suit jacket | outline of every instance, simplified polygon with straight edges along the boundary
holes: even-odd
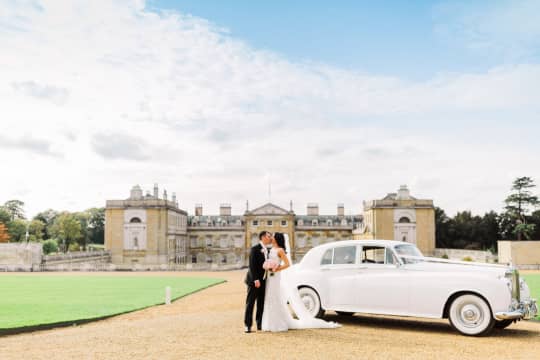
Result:
[[[248,286],[254,286],[254,281],[258,280],[262,282],[264,281],[263,277],[264,277],[265,270],[263,269],[263,265],[266,259],[265,258],[264,250],[260,243],[251,248],[249,258],[249,267],[248,271],[246,275],[245,282]]]

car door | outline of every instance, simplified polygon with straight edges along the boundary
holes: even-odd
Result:
[[[338,310],[349,307],[354,305],[355,301],[355,294],[354,287],[359,249],[358,245],[347,245],[343,246],[337,246],[327,250],[323,256],[321,263],[321,274],[325,284],[325,299],[321,299],[324,303],[324,307],[329,310]]]
[[[406,315],[408,311],[410,298],[410,282],[406,272],[400,265],[391,248],[384,246],[364,246],[361,247],[359,258],[359,264],[356,271],[355,278],[355,311],[360,312],[386,314]]]

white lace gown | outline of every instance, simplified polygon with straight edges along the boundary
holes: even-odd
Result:
[[[272,276],[268,275],[266,282],[264,309],[262,321],[262,330],[265,331],[277,332],[286,331],[290,329],[324,328],[336,328],[341,326],[334,322],[329,322],[312,317],[306,309],[299,295],[294,278],[294,267],[277,272]],[[279,256],[276,249],[272,248],[269,253],[268,258],[280,262]],[[294,312],[295,318],[291,312]]]

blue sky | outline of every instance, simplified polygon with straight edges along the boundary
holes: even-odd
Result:
[[[464,34],[448,33],[461,20],[471,14],[481,14],[485,9],[505,4],[500,1],[460,1],[447,2],[427,0],[399,1],[288,1],[284,0],[270,1],[166,0],[151,0],[147,6],[159,9],[172,9],[203,18],[230,31],[230,35],[244,40],[254,47],[279,53],[294,61],[308,61],[325,63],[358,71],[414,79],[427,79],[439,73],[456,72],[482,72],[494,66],[508,63],[515,59],[505,53],[488,50],[471,49],[466,39],[459,37]],[[520,61],[539,60],[536,53]]]
[[[515,177],[530,176],[540,185],[540,121],[540,0],[456,1],[243,1],[73,0],[65,3],[57,0],[0,1],[0,69],[0,97],[4,116],[0,124],[0,153],[12,176],[0,176],[0,204],[13,198],[25,201],[29,215],[48,208],[74,210],[104,205],[106,199],[125,198],[135,183],[148,190],[156,183],[177,195],[181,208],[192,212],[195,203],[204,203],[206,213],[217,213],[220,203],[231,203],[235,214],[242,213],[247,199],[253,207],[267,202],[268,182],[272,183],[272,201],[285,208],[292,199],[296,213],[303,214],[307,203],[318,202],[322,213],[333,214],[337,203],[344,203],[348,214],[362,213],[362,201],[380,198],[407,183],[413,196],[432,199],[450,214],[463,210],[500,211]]]

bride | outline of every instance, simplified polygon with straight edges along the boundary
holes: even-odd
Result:
[[[290,272],[294,271],[294,267],[283,273],[283,271],[291,266],[291,262],[288,243],[283,233],[275,233],[272,242],[272,247],[268,255],[268,260],[264,266],[268,273],[265,292],[264,309],[262,320],[262,330],[274,332],[286,331],[290,329],[325,328],[335,328],[341,326],[334,322],[329,322],[312,317],[306,309],[299,295],[298,290],[293,281]],[[295,316],[291,313],[291,309]]]

